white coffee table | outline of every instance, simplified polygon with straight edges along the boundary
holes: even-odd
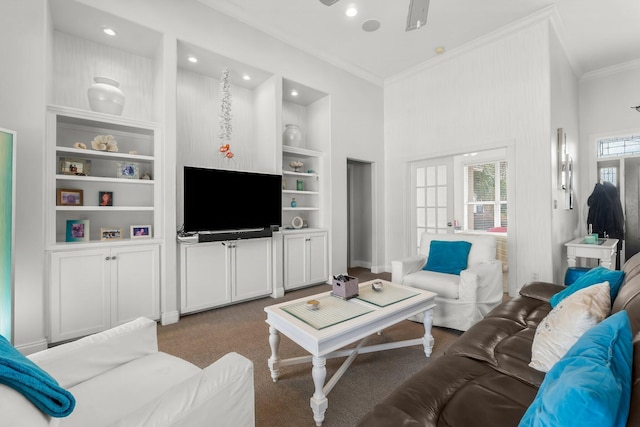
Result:
[[[373,292],[370,281],[360,284],[359,290],[360,296],[346,301],[332,296],[328,292],[266,307],[267,321],[269,326],[271,354],[268,363],[273,381],[277,381],[281,367],[297,364],[312,362],[312,374],[315,390],[310,402],[316,424],[321,427],[328,404],[327,395],[358,354],[423,344],[425,356],[430,357],[434,342],[431,332],[432,322],[432,310],[435,306],[436,293],[383,281],[383,292]],[[424,315],[424,336],[415,339],[365,346],[370,336],[419,313]],[[307,351],[311,355],[286,359],[281,359],[278,353],[281,332]],[[334,375],[326,384],[326,359],[349,356]],[[310,310],[305,306],[305,302],[314,299],[320,301],[319,310]],[[346,345],[362,340],[355,348],[343,349]]]

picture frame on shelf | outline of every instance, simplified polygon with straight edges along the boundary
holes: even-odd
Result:
[[[150,225],[131,225],[130,228],[130,235],[131,239],[146,238],[151,238],[152,236],[152,226]]]
[[[90,233],[90,220],[67,220],[66,225],[66,242],[88,242]]]
[[[69,175],[88,176],[91,168],[91,160],[83,159],[60,157],[60,171],[62,174]]]
[[[65,189],[57,188],[57,205],[62,206],[83,206],[83,189]]]
[[[134,162],[117,162],[117,169],[116,173],[117,178],[126,179],[139,179],[139,168],[138,163]]]
[[[113,192],[109,191],[99,191],[98,204],[100,206],[113,206]]]
[[[110,228],[101,228],[100,231],[100,240],[103,241],[121,240],[122,238],[122,228],[120,227],[112,227]]]

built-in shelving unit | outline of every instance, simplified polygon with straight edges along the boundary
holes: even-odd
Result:
[[[160,223],[160,192],[158,163],[160,132],[157,124],[60,106],[50,106],[47,112],[48,140],[47,147],[48,195],[47,243],[51,249],[80,243],[67,241],[67,222],[75,220],[89,220],[89,240],[81,243],[105,244],[100,229],[117,229],[121,231],[119,240],[131,242],[130,225],[149,225],[153,237],[161,236],[161,226],[156,229],[155,225]],[[92,140],[98,135],[112,135],[117,143],[117,153],[92,149]],[[67,204],[60,198],[59,191],[81,192],[83,201],[76,200],[77,204]],[[111,192],[111,206],[100,206],[99,196],[101,192]],[[83,171],[77,175],[64,169],[69,162],[80,165]],[[135,172],[134,177],[123,175],[119,168],[131,166]],[[79,142],[88,147],[84,149],[72,147]],[[140,179],[146,174],[149,179]]]

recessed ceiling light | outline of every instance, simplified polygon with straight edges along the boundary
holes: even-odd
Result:
[[[247,81],[251,80],[251,78],[248,74],[244,74],[242,77],[243,79]]]
[[[108,35],[111,36],[115,36],[117,34],[115,30],[111,28],[107,27],[103,27],[103,32]]]
[[[375,19],[371,19],[366,21],[362,23],[362,29],[366,32],[371,32],[375,31],[379,29],[381,25],[379,21]]]
[[[189,62],[193,63],[197,63],[198,61],[198,59],[197,58],[193,56],[189,56],[188,59]]]
[[[358,14],[358,10],[354,7],[349,7],[346,11],[345,13],[347,17],[354,17]]]
[[[296,90],[292,90],[291,92],[291,96],[298,96],[298,92]]]
[[[445,47],[441,46],[435,49],[435,53],[439,55],[444,53],[445,51]]]

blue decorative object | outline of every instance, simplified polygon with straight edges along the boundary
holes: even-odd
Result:
[[[56,380],[23,355],[8,342],[4,337],[0,335],[0,382],[14,389],[22,394],[44,413],[54,417],[65,417],[72,413],[75,407],[75,399],[70,392],[59,386]]]
[[[468,255],[472,245],[470,242],[462,241],[447,241],[431,240],[427,262],[423,270],[459,275],[461,271],[467,268]]]
[[[551,307],[554,307],[563,299],[579,290],[598,283],[608,281],[610,286],[610,291],[611,301],[613,301],[617,295],[624,279],[624,271],[612,270],[600,266],[590,270],[578,278],[572,285],[552,296],[550,300]]]
[[[577,427],[604,426],[625,427],[630,408],[632,363],[633,352],[631,327],[627,312],[623,310],[606,319],[585,333],[553,367],[546,375],[534,400],[519,423],[519,427],[544,427],[548,426]]]
[[[292,198],[290,205],[294,208],[297,207],[297,203],[295,199],[296,198]]]
[[[569,267],[565,273],[564,282],[565,286],[569,286],[573,284],[576,280],[591,269],[587,267]]]

